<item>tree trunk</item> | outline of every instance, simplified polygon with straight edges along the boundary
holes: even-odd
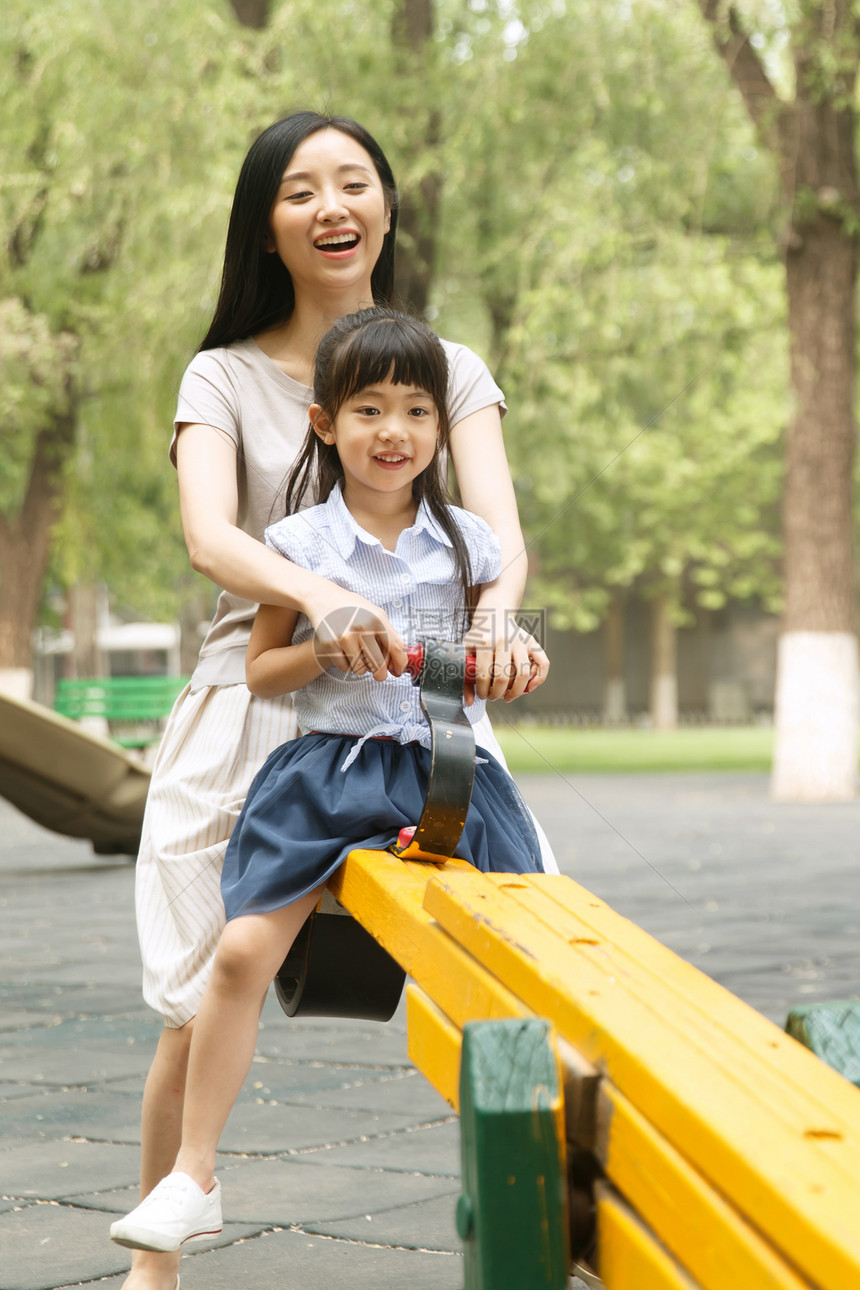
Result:
[[[668,593],[658,593],[652,603],[650,710],[653,729],[659,731],[673,730],[678,726],[677,631],[671,612],[672,601]]]
[[[625,722],[627,718],[627,703],[625,673],[625,597],[623,591],[615,590],[611,596],[604,625],[604,653],[605,667],[603,717],[606,724],[615,725]]]
[[[424,176],[416,189],[407,193],[401,198],[398,220],[398,238],[395,261],[396,269],[396,303],[419,317],[424,317],[428,306],[434,273],[439,211],[442,186],[441,176],[435,173]],[[439,126],[438,113],[432,112],[428,120],[427,145],[434,147],[438,144]]]
[[[73,443],[76,417],[76,411],[73,405],[69,412],[56,418],[37,438],[30,477],[22,506],[16,516],[0,515],[0,668],[16,670],[32,669],[31,636],[38,614],[52,528],[59,515],[62,490],[62,468]]]
[[[851,0],[800,4],[791,27],[796,89],[794,102],[781,101],[733,6],[716,0],[698,1],[763,141],[778,157],[786,202],[792,221],[787,237],[787,285],[794,412],[787,449],[787,475],[783,507],[786,614],[778,651],[775,752],[771,791],[780,800],[840,800],[856,795],[858,678],[857,645],[853,619],[853,565],[852,480],[855,431],[853,417],[858,200],[854,100],[860,45],[860,21]]]
[[[180,634],[180,673],[189,677],[196,667],[203,638],[200,629],[202,624],[208,625],[213,613],[208,592],[196,583],[189,590],[182,602],[179,614]]]
[[[857,647],[854,626],[854,542],[852,504],[855,429],[853,416],[855,335],[854,320],[857,259],[855,242],[838,221],[821,214],[813,225],[802,228],[800,245],[788,251],[787,271],[792,380],[796,408],[789,436],[783,513],[786,608],[778,655],[775,751],[771,790],[776,798],[795,800],[844,800],[854,796],[856,787],[858,696]]]
[[[231,0],[231,4],[238,22],[245,27],[261,30],[268,24],[270,0]]]
[[[100,678],[108,675],[107,661],[99,645],[98,637],[104,610],[105,594],[103,588],[90,582],[80,581],[72,589],[70,597],[71,613],[71,624],[74,636],[73,655],[73,676],[80,678]]]
[[[833,88],[832,97],[813,97],[806,87],[805,53],[797,56],[798,97],[795,107],[796,152],[790,180],[813,211],[797,218],[788,241],[786,268],[794,413],[788,440],[783,516],[786,609],[778,653],[773,796],[785,800],[846,800],[855,796],[857,770],[858,671],[854,613],[854,551],[853,476],[856,430],[853,412],[854,391],[857,240],[843,208],[857,200],[854,116],[850,82]],[[840,92],[849,106],[837,108]]]
[[[398,238],[396,252],[396,302],[423,318],[428,307],[434,272],[443,179],[439,170],[431,168],[415,187],[401,194],[398,216]],[[391,29],[393,46],[409,55],[408,67],[410,76],[421,76],[434,28],[434,0],[400,0],[393,14]],[[414,116],[422,136],[414,140],[415,151],[429,150],[436,152],[440,144],[441,119],[438,111],[431,109],[422,128],[423,112]]]

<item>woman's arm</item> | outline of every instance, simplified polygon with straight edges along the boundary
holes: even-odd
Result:
[[[451,452],[463,505],[486,521],[500,541],[502,568],[498,578],[482,587],[468,640],[476,647],[478,677],[476,687],[479,697],[514,699],[537,688],[548,675],[549,660],[536,640],[516,626],[514,615],[521,602],[528,569],[527,555],[505,450],[498,405],[491,405],[462,419],[451,430]]]
[[[246,682],[251,693],[260,698],[272,698],[298,690],[319,676],[328,664],[318,661],[315,637],[296,645],[292,644],[292,636],[298,614],[293,610],[261,603],[256,615],[246,656]]]
[[[209,425],[184,424],[177,439],[177,464],[183,529],[192,567],[226,590],[251,601],[306,613],[327,649],[330,663],[346,671],[363,666],[381,681],[390,672],[399,675],[407,663],[402,641],[380,608],[283,558],[237,527],[238,505],[237,474],[237,449],[231,440]]]

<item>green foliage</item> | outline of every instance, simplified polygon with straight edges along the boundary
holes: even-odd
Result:
[[[201,0],[129,8],[118,0],[36,6],[9,0],[0,41],[5,94],[0,127],[0,220],[8,254],[0,269],[0,288],[19,322],[17,334],[29,338],[29,359],[18,359],[14,421],[4,412],[4,434],[13,438],[15,487],[0,492],[0,503],[7,514],[19,504],[38,426],[53,399],[73,399],[77,409],[77,448],[67,464],[67,505],[55,534],[51,579],[67,586],[80,577],[107,581],[119,602],[158,616],[175,614],[188,567],[178,523],[173,473],[166,464],[166,449],[178,381],[212,301],[212,250],[221,241],[236,162],[261,121],[254,86],[254,57],[228,12]]]
[[[0,269],[0,363],[7,390],[0,509],[18,505],[40,419],[75,397],[79,438],[68,468],[67,503],[55,536],[50,578],[64,586],[82,576],[107,581],[115,602],[143,615],[172,616],[193,583],[180,533],[175,480],[165,455],[179,379],[212,310],[233,184],[248,143],[268,122],[297,106],[326,108],[364,120],[380,139],[405,190],[439,167],[444,180],[433,316],[441,332],[485,353],[508,395],[507,440],[536,573],[532,594],[581,629],[597,624],[612,586],[666,587],[708,608],[740,594],[775,600],[781,433],[787,418],[784,311],[774,239],[777,179],[712,48],[709,32],[690,0],[436,0],[436,34],[419,54],[406,53],[391,40],[396,0],[280,0],[263,32],[241,30],[225,0],[184,0],[130,7],[118,0],[66,0],[50,5],[7,0],[0,40],[5,111],[0,116],[0,224],[8,254]],[[788,77],[782,9],[765,4],[764,55]]]
[[[0,387],[3,391],[3,452],[0,456],[0,515],[17,511],[23,503],[38,434],[52,418],[67,413],[69,405],[69,386],[76,364],[77,346],[75,337],[67,332],[52,332],[48,317],[30,312],[18,298],[0,298]]]
[[[781,278],[772,233],[777,204],[777,178],[715,56],[707,33],[691,6],[658,2],[608,6],[582,0],[564,6],[518,5],[523,32],[513,60],[495,57],[488,35],[471,40],[471,101],[449,143],[457,181],[449,186],[444,263],[458,269],[440,281],[440,316],[473,320],[459,301],[478,294],[490,319],[493,361],[512,402],[506,439],[535,570],[530,596],[551,607],[558,625],[593,629],[604,613],[610,587],[635,584],[716,609],[730,596],[758,596],[776,604],[781,436],[787,417],[787,363]],[[457,242],[465,234],[472,242],[469,256]]]

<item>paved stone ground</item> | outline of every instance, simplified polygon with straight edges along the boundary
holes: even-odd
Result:
[[[132,905],[133,869],[129,862],[95,857],[88,845],[48,834],[0,802],[0,1290],[53,1290],[85,1284],[120,1287],[130,1255],[107,1240],[109,1219],[133,1204],[138,1165],[140,1095],[159,1027],[141,1001]],[[402,1013],[387,1027],[370,1023],[288,1022],[272,1002],[266,1006],[255,1063],[222,1141],[219,1163],[228,1220],[221,1238],[182,1260],[183,1290],[264,1290],[286,1283],[311,1290],[350,1286],[350,1290],[462,1290],[462,1268],[453,1218],[459,1171],[458,1127],[449,1109],[407,1061]],[[860,989],[860,907],[855,876],[860,803],[825,807],[773,805],[759,776],[524,777],[522,790],[548,830],[562,869],[782,1025],[791,1004],[817,998],[856,998]]]

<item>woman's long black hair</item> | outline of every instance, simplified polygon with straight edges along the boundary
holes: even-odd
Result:
[[[386,305],[392,301],[394,286],[394,260],[398,195],[390,165],[375,139],[359,124],[350,118],[300,110],[271,125],[253,143],[240,170],[228,228],[220,293],[212,321],[199,349],[206,350],[241,340],[289,319],[296,302],[292,278],[277,254],[265,250],[271,208],[288,165],[299,146],[312,135],[323,129],[334,129],[352,138],[370,155],[381,183],[390,214],[390,225],[371,278],[374,302]]]
[[[440,420],[434,460],[412,481],[413,498],[424,504],[450,540],[463,595],[463,631],[467,627],[474,580],[468,549],[451,511],[445,474],[446,456],[450,438],[450,424],[447,410],[448,388],[448,365],[445,351],[437,336],[421,320],[390,308],[372,307],[346,316],[333,325],[320,342],[316,356],[313,399],[333,422],[344,403],[362,390],[387,381],[417,387],[431,396]],[[292,514],[309,501],[318,504],[326,501],[333,488],[345,478],[336,444],[325,444],[311,425],[286,485],[286,514]]]

